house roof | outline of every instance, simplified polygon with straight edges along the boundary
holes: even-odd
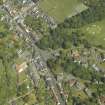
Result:
[[[23,63],[19,65],[17,63],[16,68],[17,72],[20,73],[26,69],[28,67],[26,62],[23,62]]]
[[[74,79],[72,79],[68,81],[71,87],[78,81]]]
[[[72,56],[75,58],[79,58],[80,56],[79,52],[77,50],[73,52]]]
[[[105,96],[101,96],[100,99],[101,104],[104,105],[105,105]]]

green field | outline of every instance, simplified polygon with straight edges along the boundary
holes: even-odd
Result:
[[[41,0],[39,4],[39,6],[40,8],[51,16],[53,17],[59,22],[63,21],[66,17],[71,17],[72,15],[76,15],[75,14],[84,10],[88,8],[84,5],[83,4],[83,3],[79,1],[81,0]]]
[[[104,20],[97,22],[87,25],[82,28],[82,32],[84,33],[86,38],[91,44],[96,45],[102,45],[104,48],[105,44],[105,18]]]

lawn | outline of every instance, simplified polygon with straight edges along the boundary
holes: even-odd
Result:
[[[92,44],[95,45],[103,45],[101,46],[105,47],[105,19],[101,20],[101,21],[90,24],[83,27],[82,28],[82,32],[86,33],[85,34],[86,39]]]
[[[40,8],[51,16],[55,18],[58,22],[62,22],[66,17],[71,17],[72,15],[76,15],[75,14],[84,10],[88,8],[84,5],[83,4],[83,3],[79,1],[81,0],[41,0],[39,4],[39,6]]]

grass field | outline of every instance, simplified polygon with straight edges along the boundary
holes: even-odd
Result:
[[[39,4],[39,6],[40,8],[51,16],[53,17],[59,22],[63,21],[66,17],[69,17],[76,14],[77,13],[82,11],[87,8],[87,7],[80,2],[80,0],[41,0]]]
[[[85,34],[85,37],[89,40],[87,41],[91,41],[89,42],[95,45],[103,45],[101,46],[105,47],[105,18],[104,20],[90,24],[83,27],[82,30]]]

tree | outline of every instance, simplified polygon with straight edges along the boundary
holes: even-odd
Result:
[[[49,31],[47,23],[41,18],[37,18],[32,16],[27,15],[29,16],[26,16],[24,23],[35,31],[38,32],[39,32],[44,35],[50,34],[49,33]]]

